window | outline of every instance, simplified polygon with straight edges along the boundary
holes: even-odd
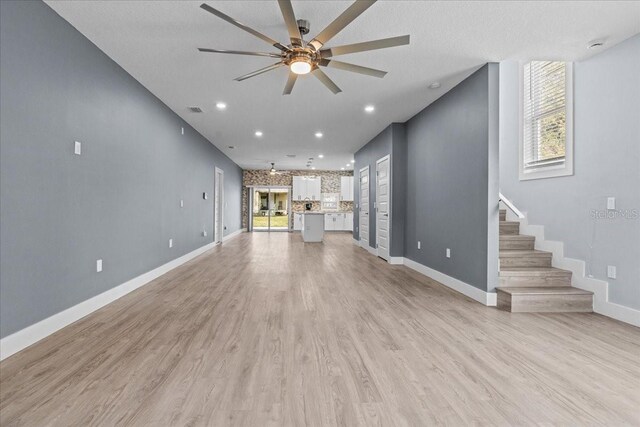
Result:
[[[520,180],[564,176],[573,174],[572,89],[572,64],[558,61],[533,61],[523,65],[521,74],[522,80],[521,114],[522,118],[520,152]]]

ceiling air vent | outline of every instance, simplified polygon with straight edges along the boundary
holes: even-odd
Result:
[[[286,157],[290,158],[294,158],[297,156],[294,154],[287,154]]]
[[[194,113],[202,113],[203,111],[200,107],[196,106],[191,106],[187,108]]]

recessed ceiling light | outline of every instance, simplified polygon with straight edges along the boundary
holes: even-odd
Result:
[[[220,110],[222,110],[226,109],[227,105],[223,102],[220,102],[216,103],[216,108]]]
[[[263,136],[263,132],[259,130],[257,131],[255,131],[255,136],[257,137],[261,137]]]
[[[323,137],[323,133],[321,132],[316,132],[315,135],[317,138],[321,138]]]
[[[352,165],[349,163],[345,165],[347,166],[345,167],[349,167]]]
[[[371,113],[375,111],[375,107],[372,105],[366,105],[364,109],[366,113]]]
[[[431,89],[436,89],[441,87],[441,83],[439,82],[435,82],[431,83],[428,87]]]
[[[314,170],[317,168],[315,167],[310,168],[313,170]]]
[[[344,166],[343,168],[342,166],[341,170],[345,170]]]
[[[352,164],[356,162],[355,161],[353,158],[351,161]]]
[[[319,154],[318,157],[318,158],[322,158],[325,156],[323,154]]]

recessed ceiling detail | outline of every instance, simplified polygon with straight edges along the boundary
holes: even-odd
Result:
[[[290,95],[299,76],[311,73],[315,77],[335,95],[343,91],[319,67],[329,67],[380,78],[384,77],[388,72],[331,59],[335,56],[400,46],[410,44],[410,35],[400,36],[327,48],[323,46],[374,4],[376,0],[357,0],[320,32],[315,38],[308,42],[304,40],[304,35],[310,32],[310,22],[304,19],[296,20],[291,0],[278,0],[290,40],[290,44],[283,44],[240,22],[220,11],[204,3],[200,7],[210,13],[264,41],[280,51],[276,53],[204,48],[197,48],[202,52],[269,57],[278,58],[278,62],[236,78],[235,81],[242,81],[276,69],[285,66],[289,67],[290,71],[284,88],[283,95]]]

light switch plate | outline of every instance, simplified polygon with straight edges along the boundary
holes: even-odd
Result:
[[[612,266],[610,265],[608,266],[607,267],[607,277],[612,279],[616,279],[617,271],[617,270],[616,266]]]
[[[203,195],[203,199],[206,200],[208,199],[208,196],[206,192],[204,192]]]
[[[207,230],[203,231],[202,235],[204,236],[202,237],[207,237],[207,232],[205,231]]]
[[[173,246],[173,239],[169,239],[169,248],[172,248]]]
[[[96,272],[102,272],[103,266],[103,264],[102,259],[98,259],[96,262]]]
[[[446,248],[446,256],[447,258],[451,258],[451,253],[450,248]]]
[[[183,208],[184,206],[184,201],[182,200],[180,200],[180,207]]]
[[[181,134],[184,135],[184,127],[181,127]]]
[[[421,241],[417,241],[417,248],[420,249],[421,249]]]
[[[607,200],[607,209],[610,210],[614,210],[615,208],[615,197],[608,197]]]
[[[75,141],[74,148],[74,154],[79,155],[81,155],[81,142],[77,141]]]

